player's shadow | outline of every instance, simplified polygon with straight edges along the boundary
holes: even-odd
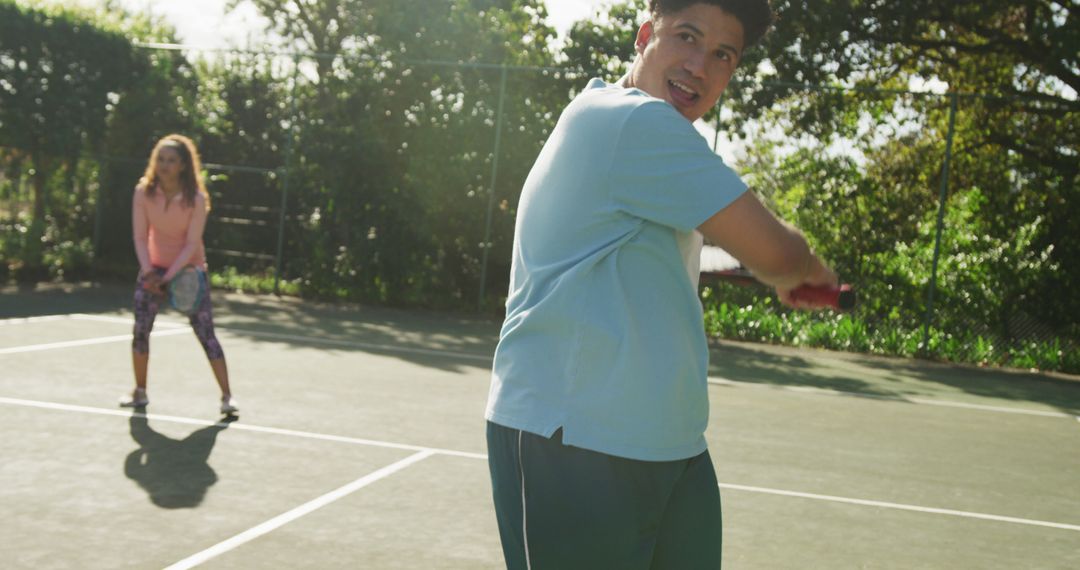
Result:
[[[145,415],[136,413],[130,418],[130,433],[139,448],[131,452],[125,460],[124,473],[147,492],[151,501],[159,507],[167,509],[196,508],[201,504],[211,486],[218,481],[217,475],[208,462],[218,434],[229,426],[226,421],[197,430],[181,440],[175,440],[159,433],[151,428]]]

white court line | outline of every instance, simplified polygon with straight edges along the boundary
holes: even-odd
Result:
[[[46,316],[42,316],[22,318],[18,318],[0,319],[0,326],[15,325],[49,322],[64,320],[71,317],[68,315],[48,315]]]
[[[69,341],[0,349],[0,355],[24,353],[49,350],[61,348],[67,348],[111,343],[132,340],[132,333],[127,334],[74,341]],[[172,336],[188,332],[183,329],[169,329],[171,330],[156,331],[152,332],[150,336]]]
[[[200,426],[210,426],[214,425],[227,426],[231,430],[247,431],[302,438],[375,447],[379,447],[421,452],[430,452],[443,455],[486,460],[488,455],[483,454],[365,439],[252,425],[235,422],[219,422],[174,416],[133,412],[128,410],[110,409],[0,397],[0,404],[4,404],[53,410],[125,417],[142,417],[152,420]]]
[[[441,349],[427,349],[397,345],[358,342],[324,338],[246,330],[223,327],[218,330],[233,333],[282,340],[339,346],[351,348],[357,348],[391,352],[401,352],[445,356],[449,355],[459,357],[490,362],[494,357],[490,354],[483,354]]]
[[[430,451],[422,451],[358,479],[348,484],[232,537],[205,550],[169,566],[164,570],[187,570],[238,547],[318,509],[342,498],[364,487],[391,475],[434,454]]]
[[[68,320],[74,320],[91,321],[130,325],[134,324],[133,318],[116,317],[104,315],[98,315],[79,313],[61,314],[22,318],[0,319],[0,326],[39,323],[54,322]],[[188,326],[187,324],[159,318],[155,320],[155,325],[163,325],[169,327],[184,327]]]
[[[894,402],[968,409],[996,412],[1059,418],[1080,418],[1064,412],[1059,412],[977,404],[918,398],[908,398],[901,396],[876,395],[814,387],[792,386],[779,386],[749,382],[742,382],[713,376],[709,376],[708,384],[738,387],[746,387],[823,395],[851,397]]]
[[[224,327],[216,327],[219,332],[282,340],[356,348],[394,352],[403,352],[442,356],[447,355],[485,361],[491,361],[493,355],[441,349],[428,349],[397,345],[369,343],[309,336],[285,334]],[[131,324],[132,320],[115,317],[101,316],[82,314],[71,314],[69,318],[79,320],[88,320],[104,322],[113,322]],[[187,326],[177,323],[167,323],[173,326]]]
[[[963,511],[943,509],[877,501],[850,498],[748,486],[720,483],[721,488],[809,499],[885,508],[979,519],[1076,531],[1080,531],[1080,525],[1076,525],[1043,521]]]
[[[924,405],[928,405],[963,408],[1008,413],[1035,415],[1049,417],[1074,418],[1075,417],[1067,413],[1002,407],[956,402],[941,401],[916,398],[900,398],[904,401]]]
[[[487,460],[487,455],[482,454],[377,441],[273,428],[266,428],[233,422],[227,423],[153,414],[141,414],[124,411],[0,397],[0,404],[5,404],[54,410],[127,417],[134,416],[163,421],[204,426],[222,425],[234,430],[245,430],[321,440],[416,451],[419,454],[436,454],[483,460]],[[721,488],[846,503],[865,506],[873,506],[933,514],[940,514],[1069,530],[1080,531],[1080,525],[1067,524],[979,513],[841,497],[742,485],[719,483]]]
[[[67,318],[76,320],[113,323],[117,324],[134,325],[134,317],[116,317],[104,315],[98,315],[75,313],[76,314],[66,315]],[[183,323],[166,319],[155,318],[155,326],[162,325],[175,328],[180,327],[189,327],[189,323]]]

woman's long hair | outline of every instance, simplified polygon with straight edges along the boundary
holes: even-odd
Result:
[[[196,193],[202,194],[206,204],[207,211],[210,211],[210,196],[204,184],[201,161],[196,146],[190,138],[177,134],[170,134],[159,140],[154,147],[140,184],[151,197],[158,190],[159,184],[156,168],[159,153],[162,148],[169,148],[175,150],[178,154],[184,167],[179,176],[183,199],[183,203],[189,208],[194,208]]]

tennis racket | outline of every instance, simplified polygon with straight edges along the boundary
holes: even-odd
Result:
[[[857,302],[856,293],[850,284],[842,284],[836,287],[828,286],[800,286],[791,292],[792,299],[813,305],[830,308],[843,312],[852,310]],[[743,268],[704,272],[702,275],[733,282],[740,285],[763,285],[754,278],[752,273]]]
[[[721,249],[713,246],[706,246],[702,252],[701,268],[702,276],[726,280],[742,285],[761,285],[747,269],[739,262]],[[857,300],[856,293],[850,284],[843,284],[836,287],[824,286],[802,286],[792,291],[793,300],[833,309],[837,311],[850,311],[855,307]]]
[[[206,293],[207,285],[205,272],[193,266],[186,266],[178,272],[168,283],[168,298],[170,306],[186,315],[190,315],[196,312]]]

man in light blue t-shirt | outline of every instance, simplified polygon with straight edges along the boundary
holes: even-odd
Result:
[[[565,109],[525,183],[519,204],[507,312],[496,354],[487,413],[489,458],[495,503],[508,568],[558,569],[717,568],[720,563],[721,525],[719,490],[703,434],[708,421],[707,350],[700,303],[681,255],[696,229],[744,263],[759,279],[775,287],[782,302],[796,307],[789,292],[801,285],[836,285],[837,277],[811,251],[801,233],[774,217],[709,147],[691,124],[715,105],[745,50],[763,35],[773,19],[767,0],[650,0],[650,20],[640,27],[636,41],[637,57],[629,74],[614,85],[596,79]]]

